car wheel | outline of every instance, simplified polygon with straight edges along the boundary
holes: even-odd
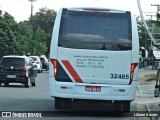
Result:
[[[62,109],[63,107],[63,99],[59,98],[55,98],[55,109]]]
[[[25,88],[29,88],[29,82],[30,78],[27,78],[25,84]]]
[[[123,111],[124,112],[129,112],[130,110],[130,102],[126,101],[127,102],[115,102],[114,105],[114,110],[119,112]]]
[[[130,110],[130,102],[127,102],[127,101],[123,103],[123,112],[129,112]]]
[[[72,104],[72,100],[70,99],[64,99],[63,103],[64,101],[63,106],[63,108],[66,109],[71,109]]]

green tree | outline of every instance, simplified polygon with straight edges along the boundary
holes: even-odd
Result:
[[[146,47],[146,41],[147,43],[146,38],[147,33],[144,25],[143,22],[139,16],[135,19],[137,19],[137,23],[139,36],[139,41],[140,47]]]
[[[32,53],[34,55],[41,55],[46,53],[47,51],[47,47],[45,42],[46,36],[45,32],[44,31],[44,30],[39,27],[35,30],[35,31],[32,39],[30,47],[32,48],[30,48],[31,52],[29,53]]]
[[[149,48],[151,44],[151,43],[152,42],[147,39],[151,39],[150,38],[147,31],[146,30],[146,29],[141,19],[139,18],[141,17],[137,17],[137,22],[139,35],[139,39],[140,47],[142,47]],[[160,35],[158,34],[154,34],[155,33],[160,33],[160,27],[157,25],[160,24],[156,21],[150,20],[146,20],[146,21],[151,33],[153,33],[153,35],[154,38],[157,39],[159,38],[160,40]]]
[[[18,23],[16,31],[17,32],[16,36],[17,34],[17,38],[18,50],[20,52],[18,52],[20,55],[25,54],[30,52],[31,47],[30,47],[32,44],[32,40],[33,32],[32,27],[29,21],[22,21],[24,22],[20,22]]]
[[[0,52],[0,57],[1,57],[8,54],[16,54],[16,50],[18,47],[16,43],[17,38],[16,35],[16,31],[15,27],[17,24],[13,17],[8,13],[6,12],[5,11],[4,15],[0,16],[0,42],[1,40],[0,45],[1,47],[0,48],[1,54]]]
[[[45,39],[43,41],[43,45],[45,42],[47,49],[48,50],[44,53],[47,55],[49,54],[50,46],[51,37],[54,23],[56,15],[56,11],[49,9],[45,8],[41,8],[32,18],[32,22],[31,22],[33,26],[33,31],[34,31],[38,30],[36,29],[40,27],[42,29],[46,35],[45,34]]]
[[[52,33],[53,26],[56,14],[57,13],[53,10],[52,10],[45,8],[41,8],[40,11],[35,14],[32,18],[32,23],[31,25],[31,21],[24,21],[17,23],[14,19],[10,14],[6,12],[1,16],[0,17],[0,51],[4,51],[2,52],[0,52],[0,57],[4,56],[5,55],[14,54],[21,55],[28,52],[32,54],[33,55],[39,55],[44,54],[48,55],[49,53],[50,42]]]

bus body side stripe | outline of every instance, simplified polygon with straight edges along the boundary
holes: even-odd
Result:
[[[62,60],[62,62],[72,76],[76,82],[83,83],[83,82],[80,77],[74,69],[68,60]]]

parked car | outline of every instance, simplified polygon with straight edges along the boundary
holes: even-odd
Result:
[[[35,82],[36,72],[32,63],[32,61],[29,57],[23,56],[5,56],[3,57],[2,58],[0,64],[0,86],[2,82],[3,83],[4,83],[6,87],[7,85],[8,87],[9,83],[20,83],[24,84],[27,89],[29,86],[29,82],[33,85],[31,86],[36,86],[36,80]]]
[[[49,63],[47,58],[45,57],[40,57],[40,58],[42,65],[42,69],[46,69],[47,72],[49,69]]]
[[[29,56],[34,60],[33,64],[37,72],[38,71],[39,73],[42,72],[42,64],[39,57],[37,56]]]

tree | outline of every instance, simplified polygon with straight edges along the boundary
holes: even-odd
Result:
[[[146,43],[145,39],[146,41],[146,31],[143,23],[139,16],[135,19],[137,19],[137,23],[139,36],[139,41],[140,47],[143,47],[141,46],[146,47],[145,43],[146,45],[145,41]]]
[[[32,44],[32,40],[33,32],[31,24],[30,25],[29,21],[22,21],[24,22],[19,22],[18,26],[17,24],[17,30],[16,28],[17,34],[16,33],[17,37],[18,51],[20,52],[18,52],[21,56],[21,54],[30,53],[31,47],[30,47]]]
[[[45,31],[44,33],[44,29],[43,31],[39,26],[35,31],[32,39],[30,47],[32,47],[29,49],[33,51],[30,52],[34,55],[41,55],[46,53],[47,51],[47,47],[45,42],[46,36]]]
[[[52,31],[53,26],[56,14],[57,13],[53,10],[52,10],[45,8],[41,8],[40,11],[35,14],[32,18],[32,23],[31,25],[31,21],[24,21],[17,23],[14,19],[10,14],[6,12],[1,16],[0,17],[0,51],[4,51],[0,53],[0,57],[4,56],[5,55],[10,55],[12,54],[21,55],[28,52],[32,54],[33,55],[39,55],[44,54],[48,55],[49,53],[50,43]]]
[[[151,46],[151,42],[153,42],[148,39],[150,39],[145,27],[142,21],[138,16],[137,18],[138,29],[139,35],[139,39],[140,47],[150,48]],[[155,39],[160,39],[160,35],[158,34],[153,34],[156,33],[160,33],[160,26],[158,24],[160,23],[158,21],[148,20],[146,20],[147,24],[149,27],[150,31]]]
[[[2,57],[4,55],[11,54],[15,54],[15,52],[18,47],[16,43],[17,38],[16,35],[16,31],[15,27],[17,24],[14,19],[9,13],[5,12],[4,15],[0,16],[0,42],[1,40],[0,44],[1,48],[0,46],[0,51],[4,51],[0,53],[0,57]]]
[[[41,28],[44,32],[46,35],[45,34],[45,39],[43,41],[43,45],[45,42],[47,49],[47,50],[45,54],[48,55],[49,53],[50,48],[50,44],[52,32],[53,27],[56,15],[56,12],[53,10],[45,8],[41,8],[32,18],[33,31],[35,31],[39,28]]]

